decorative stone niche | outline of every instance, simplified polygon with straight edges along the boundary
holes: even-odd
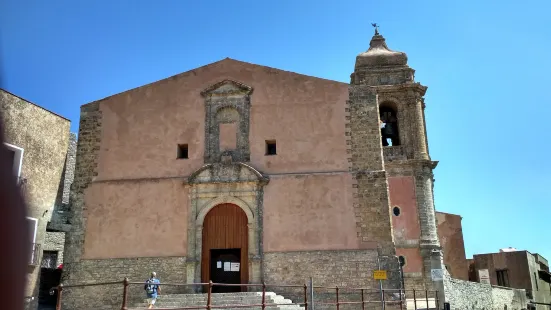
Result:
[[[244,84],[231,80],[224,80],[205,89],[201,94],[205,99],[205,107],[206,111],[205,118],[205,163],[220,163],[224,158],[224,162],[228,162],[229,159],[234,162],[250,162],[250,156],[249,138],[250,118],[250,98],[253,88]]]

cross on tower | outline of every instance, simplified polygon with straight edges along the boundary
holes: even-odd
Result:
[[[375,29],[375,35],[379,35],[378,29],[379,27],[380,26],[376,23],[371,23],[371,24]]]

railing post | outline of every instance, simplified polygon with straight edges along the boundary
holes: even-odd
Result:
[[[263,281],[262,288],[262,310],[265,310],[266,305],[265,300],[266,286],[264,282]]]
[[[404,290],[402,289],[399,290],[400,298],[400,310],[403,310],[403,303],[404,299],[403,296],[404,298],[403,294],[405,294]]]
[[[337,285],[336,290],[336,309],[339,310],[340,307],[339,302],[339,289]]]
[[[313,277],[310,277],[310,310],[314,310],[314,288]],[[304,310],[309,310],[307,309],[306,309]]]
[[[59,284],[58,289],[57,287],[58,294],[57,299],[56,310],[61,310],[61,302],[62,298],[63,284]]]
[[[428,290],[425,290],[425,294],[426,298],[425,297],[426,301],[426,309],[429,309],[428,293]]]
[[[365,310],[364,294],[364,289],[361,289],[361,298],[362,306],[362,310]]]
[[[123,298],[122,303],[121,310],[127,310],[127,297],[129,281],[127,277],[125,277],[123,281]]]
[[[436,308],[438,310],[440,310],[439,303],[438,291],[435,291]]]
[[[308,285],[304,284],[304,309],[307,310],[308,310],[308,303],[307,294],[308,296],[307,286]]]
[[[211,301],[212,289],[213,283],[210,279],[208,286],[207,305],[207,310],[211,310]]]
[[[380,290],[382,291],[382,309],[384,310],[386,308],[386,304],[385,297],[384,289]]]
[[[414,288],[413,292],[414,306],[415,310],[417,310],[416,296],[416,292]]]

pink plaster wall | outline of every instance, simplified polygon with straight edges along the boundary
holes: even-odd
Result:
[[[392,218],[394,239],[397,243],[409,241],[415,241],[419,240],[420,234],[420,225],[418,219],[418,212],[415,193],[415,183],[413,177],[407,176],[401,177],[388,177],[391,214]],[[402,248],[398,245],[396,250],[398,255],[403,255],[406,259],[406,264],[404,267],[404,272],[422,272],[423,266],[422,258],[418,248]],[[396,216],[392,213],[392,209],[396,206],[400,207],[400,215]]]
[[[416,248],[396,248],[396,255],[400,256],[404,256],[406,259],[406,263],[402,270],[406,273],[417,273],[423,271],[423,262],[419,248],[415,247]]]
[[[89,259],[139,257],[185,256],[187,247],[188,197],[188,192],[180,181],[165,180],[161,181],[106,183],[93,183],[85,192],[85,197],[87,222],[83,258]]]
[[[436,217],[439,241],[443,251],[444,257],[443,256],[444,263],[448,268],[448,270],[453,277],[464,280],[468,280],[469,277],[468,264],[466,257],[464,242],[462,231],[462,217],[458,215],[441,212],[436,212]]]
[[[395,240],[418,240],[420,236],[420,227],[418,219],[418,211],[416,203],[415,190],[415,185],[413,177],[407,176],[402,177],[389,177],[388,179],[390,200],[391,204],[390,206],[391,210],[397,205],[401,211],[399,216],[395,216],[392,212],[392,221]]]
[[[255,88],[251,97],[251,116],[250,132],[251,164],[261,171],[269,173],[321,171],[347,171],[345,136],[345,105],[348,95],[348,84],[311,77],[228,59],[202,67],[141,87],[102,100],[100,106],[102,113],[102,141],[99,154],[98,180],[187,176],[203,165],[205,120],[204,98],[199,93],[207,87],[224,79],[232,79]],[[278,156],[265,156],[265,140],[277,140]],[[189,160],[176,159],[178,144],[189,144]]]
[[[355,215],[352,202],[352,176],[347,173],[325,175],[290,175],[272,176],[269,185],[265,188],[264,199],[264,252],[325,250],[359,249],[359,238],[357,237]]]

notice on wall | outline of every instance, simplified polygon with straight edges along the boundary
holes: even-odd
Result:
[[[224,262],[224,266],[223,271],[231,271],[231,266],[230,264],[232,263],[228,262]]]
[[[491,284],[490,282],[489,273],[488,269],[481,269],[478,271],[480,283]]]
[[[444,273],[443,274],[443,269],[432,269],[431,272],[431,277],[433,281],[442,281]]]
[[[387,278],[387,274],[386,270],[374,270],[373,273],[373,278],[376,280],[386,280]]]
[[[231,271],[238,272],[240,269],[240,263],[231,263]]]
[[[218,269],[222,268],[222,262],[221,261],[217,261],[217,267]]]

